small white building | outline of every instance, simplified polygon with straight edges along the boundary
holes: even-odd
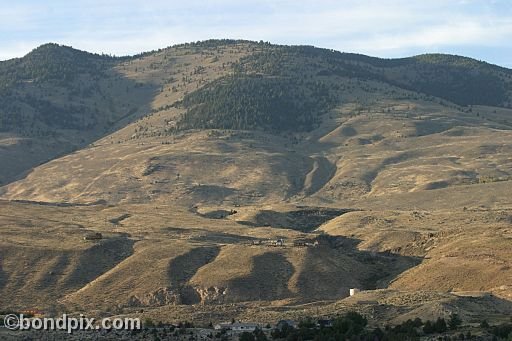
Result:
[[[357,293],[361,291],[359,288],[350,288],[349,292],[350,296],[353,296]]]
[[[231,324],[230,322],[226,322],[224,323],[220,323],[215,325],[214,328],[215,330],[228,329],[230,328]]]

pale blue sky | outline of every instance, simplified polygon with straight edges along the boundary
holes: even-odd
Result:
[[[179,1],[147,0],[59,0],[51,1],[29,0],[0,0],[0,60],[22,56],[39,45],[48,42],[54,42],[93,52],[121,55],[132,54],[164,47],[178,43],[215,38],[239,38],[285,44],[304,44],[383,57],[400,57],[429,52],[441,52],[465,55],[512,68],[512,0],[430,0],[426,1],[402,0],[320,0],[314,1],[268,0],[223,0],[213,1],[183,0]]]

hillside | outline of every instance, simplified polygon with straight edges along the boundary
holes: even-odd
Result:
[[[14,299],[1,303],[0,309],[23,309],[32,304],[50,311],[88,312],[95,315],[140,314],[169,322],[189,316],[205,323],[213,313],[220,319],[243,318],[273,319],[347,310],[354,307],[390,322],[417,315],[430,317],[458,311],[469,321],[478,321],[478,303],[483,316],[499,320],[512,304],[510,263],[512,166],[512,71],[464,57],[437,54],[390,60],[305,46],[283,46],[246,41],[214,40],[174,46],[126,58],[96,55],[53,44],[41,46],[23,58],[0,62],[0,163],[7,165],[0,170],[0,294]],[[347,294],[352,287],[365,289],[359,306]],[[86,241],[83,236],[100,231],[102,240]],[[379,304],[392,307],[380,312]]]
[[[147,125],[139,125],[135,134],[140,135],[162,135],[185,129],[261,129],[272,132],[287,131],[308,131],[320,125],[320,116],[344,101],[343,95],[361,89],[362,82],[377,82],[412,91],[404,95],[408,98],[434,100],[434,96],[461,105],[483,105],[511,107],[511,72],[506,69],[462,57],[443,55],[426,55],[394,60],[386,60],[310,47],[281,46],[243,41],[208,41],[199,43],[182,45],[131,57],[122,58],[91,54],[55,44],[46,44],[36,49],[23,58],[0,62],[0,132],[2,141],[1,160],[19,159],[1,172],[0,181],[6,183],[18,177],[35,165],[84,146],[91,142],[151,113],[167,116],[150,133]],[[170,113],[175,109],[180,113],[185,110],[182,118]],[[358,80],[355,85],[346,80]],[[502,123],[509,124],[506,118]]]
[[[112,70],[117,60],[109,57],[96,55],[53,44],[47,44],[36,49],[23,58],[0,62],[0,160],[7,165],[0,174],[0,182],[5,183],[19,176],[34,166],[84,146],[105,134],[123,116],[134,114],[141,102],[128,96],[120,96],[118,88],[132,89],[136,86],[135,82],[124,79]],[[140,96],[145,97],[149,92],[139,91]]]

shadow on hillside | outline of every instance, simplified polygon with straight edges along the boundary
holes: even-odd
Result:
[[[225,186],[211,185],[205,184],[196,185],[189,188],[188,193],[189,198],[194,202],[221,202],[225,200],[229,197],[237,193],[237,190]]]
[[[213,233],[208,233],[207,235],[194,237],[190,240],[199,241],[208,241],[217,243],[228,244],[250,243],[259,239],[254,237],[239,235],[221,232],[215,232]]]
[[[254,257],[252,272],[246,277],[236,278],[229,281],[228,285],[230,297],[230,300],[248,301],[257,300],[274,300],[292,297],[293,295],[288,288],[288,284],[295,271],[294,267],[283,254],[273,252],[270,252]]]
[[[383,159],[379,165],[368,171],[363,175],[363,178],[367,184],[371,186],[373,182],[377,177],[381,171],[382,171],[387,167],[396,165],[400,163],[405,162],[418,157],[418,153],[414,151],[404,151],[406,152],[401,152],[389,157]]]
[[[34,116],[29,125],[20,123],[13,131],[24,138],[22,142],[0,148],[0,161],[11,160],[13,153],[21,162],[15,163],[9,162],[9,171],[6,176],[0,173],[0,186],[5,186],[11,183],[25,178],[32,173],[34,168],[79,150],[152,112],[151,103],[160,90],[158,86],[150,82],[144,83],[127,77],[114,69],[115,62],[107,70],[97,74],[80,74],[69,81],[57,87],[53,93],[61,93],[62,98],[48,95],[38,89],[47,86],[53,90],[54,83],[33,85],[26,82],[26,92],[6,100],[17,106],[27,108],[27,111],[34,112]],[[46,146],[43,152],[41,146]],[[4,192],[0,188],[0,195]]]
[[[422,259],[417,257],[405,256],[387,251],[381,252],[366,250],[360,250],[358,246],[362,240],[340,236],[321,235],[316,238],[319,246],[308,248],[308,253],[297,280],[300,290],[300,294],[307,297],[311,300],[326,299],[337,299],[349,296],[349,288],[358,288],[362,290],[373,290],[387,287],[398,275],[411,268],[420,264]]]
[[[108,271],[127,258],[134,253],[133,245],[134,241],[124,236],[103,240],[87,249],[83,252],[75,259],[64,261],[60,261],[63,263],[71,261],[76,264],[73,268],[73,271],[67,275],[61,285],[66,288],[81,288]],[[44,284],[48,285],[52,282]]]
[[[184,254],[181,255],[174,258],[169,262],[168,269],[168,277],[171,285],[178,286],[187,283],[201,267],[209,263],[220,253],[220,247],[198,247],[192,249]]]
[[[3,266],[1,258],[0,261],[0,289],[4,287],[6,285],[7,281],[7,275],[3,269]]]
[[[269,154],[266,160],[266,166],[270,168],[271,174],[286,178],[286,181],[275,185],[281,186],[286,182],[286,187],[283,190],[283,199],[288,199],[301,193],[304,189],[304,184],[307,177],[308,173],[312,171],[314,166],[314,159],[296,152],[280,152],[275,155],[270,155],[277,152],[270,145],[262,148],[264,152]],[[267,189],[273,191],[278,188]]]
[[[422,259],[393,253],[391,251],[379,252],[357,249],[362,240],[346,237],[321,234],[301,242],[284,238],[284,245],[280,246],[267,240],[262,243],[252,244],[239,240],[239,244],[244,245],[251,254],[258,248],[261,253],[253,257],[250,272],[235,278],[226,278],[226,296],[222,298],[226,302],[261,301],[287,299],[293,299],[299,302],[311,302],[321,300],[334,300],[348,297],[350,287],[365,290],[385,288],[401,273],[421,263]],[[201,298],[196,288],[187,284],[202,266],[214,262],[219,253],[219,247],[197,247],[169,262],[168,275],[172,287],[179,293],[182,304],[201,304]],[[237,269],[237,259],[232,259],[232,267],[244,273],[246,269]]]
[[[170,227],[168,227],[161,230],[163,231],[172,233],[173,237],[176,236],[187,236],[189,240],[202,242],[206,241],[225,244],[233,244],[246,243],[259,240],[258,238],[249,236],[233,234],[224,232],[211,232],[213,231],[197,228],[187,228],[189,229]],[[189,232],[199,233],[194,236],[189,236]]]
[[[445,118],[437,118],[437,120],[429,119],[424,120],[420,121],[415,121],[414,124],[416,132],[417,137],[435,134],[441,133],[449,130],[458,124],[462,124],[459,122]]]
[[[55,255],[56,261],[52,262],[51,271],[47,272],[43,275],[38,278],[36,283],[36,287],[47,288],[58,285],[58,282],[63,274],[63,271],[72,265],[71,253],[66,252],[66,253],[59,255]]]
[[[270,210],[260,210],[251,221],[236,221],[240,224],[252,227],[258,227],[265,226],[277,228],[290,229],[305,232],[311,232],[326,222],[339,216],[349,212],[355,211],[355,209],[344,209],[317,207],[298,207],[296,210],[281,212]]]
[[[387,287],[393,279],[405,271],[421,263],[422,259],[408,256],[404,256],[390,252],[377,252],[357,249],[362,240],[336,236],[320,235],[308,242],[317,242],[315,247],[286,241],[283,247],[263,245],[259,246],[246,246],[264,248],[269,251],[254,258],[252,270],[247,276],[230,280],[228,284],[229,294],[228,301],[274,300],[291,298],[303,303],[321,300],[335,300],[349,296],[349,288],[358,288],[362,290],[373,290]],[[290,261],[300,254],[304,255],[297,258],[298,264]],[[297,289],[290,291],[292,287]]]
[[[192,287],[188,285],[189,280],[196,274],[199,269],[214,260],[220,252],[220,247],[216,246],[214,247],[200,247],[194,248],[184,254],[172,259],[169,263],[167,274],[171,287],[178,289],[180,294],[182,303],[187,305],[201,303],[201,298],[197,292]]]
[[[466,316],[471,316],[472,322],[478,323],[482,322],[485,318],[491,319],[497,315],[506,316],[512,316],[512,302],[506,299],[498,297],[488,293],[482,293],[479,295],[473,295],[461,296],[457,295],[456,304],[459,308],[464,310]]]

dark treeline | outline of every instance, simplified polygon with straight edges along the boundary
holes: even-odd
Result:
[[[104,55],[93,54],[68,47],[51,43],[43,45],[35,49],[24,57],[10,60],[0,63],[0,90],[4,90],[18,82],[28,81],[37,83],[52,82],[60,84],[64,84],[83,74],[92,74],[98,77],[103,76],[107,66],[112,66],[115,58]]]
[[[423,321],[419,318],[407,320],[399,324],[370,326],[366,317],[356,312],[348,312],[333,319],[314,319],[310,317],[302,320],[296,325],[292,326],[287,323],[292,321],[280,321],[272,330],[270,325],[266,325],[267,333],[258,328],[251,332],[247,331],[238,335],[240,341],[265,341],[270,340],[293,341],[309,340],[320,341],[335,341],[340,340],[363,341],[406,341],[426,339],[431,340],[457,341],[466,340],[512,340],[512,323],[506,323],[490,326],[484,319],[479,326],[469,326],[464,324],[457,314],[450,315],[447,319],[441,318],[431,321]],[[181,322],[177,325],[165,325],[161,323],[156,324],[149,320],[145,320],[144,329],[133,333],[145,332],[153,335],[153,339],[159,340],[170,334],[177,336],[187,334],[187,330],[195,327],[189,322]],[[216,340],[230,340],[230,329],[223,328],[210,334],[209,338]],[[213,328],[211,322],[208,328]]]
[[[315,128],[321,114],[332,108],[344,94],[337,92],[336,84],[342,84],[344,78],[379,81],[416,92],[445,99],[460,105],[470,105],[475,104],[501,106],[511,106],[510,93],[512,89],[512,74],[510,70],[464,57],[434,54],[398,59],[383,59],[306,46],[279,46],[261,43],[253,45],[256,51],[233,65],[232,75],[212,83],[185,96],[181,104],[187,110],[176,129],[203,129],[208,128],[231,129],[261,129],[274,132],[289,131],[307,131]],[[218,41],[208,41],[191,45],[211,47]]]
[[[246,57],[246,62],[262,72],[273,74],[282,73],[283,68],[293,60],[302,60],[302,70],[309,65],[317,64],[319,73],[324,76],[333,75],[380,81],[410,90],[445,99],[460,105],[476,105],[511,106],[512,80],[512,70],[478,61],[470,58],[452,55],[430,54],[398,59],[384,59],[306,46],[292,46],[290,47],[274,47],[266,49],[261,53]],[[300,66],[294,71],[301,72]]]
[[[315,81],[302,80],[298,77],[288,78],[281,78],[251,75],[249,76],[235,76],[222,79],[186,96],[182,102],[183,106],[188,109],[178,124],[178,129],[208,129],[212,128],[223,129],[261,129],[273,132],[290,131],[308,131],[316,127],[319,121],[319,116],[330,108],[334,102],[326,84]]]
[[[181,103],[187,111],[177,126],[178,129],[209,128],[238,129],[260,129],[273,132],[292,131],[307,131],[315,128],[320,121],[320,116],[342,101],[345,78],[382,82],[416,92],[441,98],[463,106],[475,104],[512,107],[512,70],[459,56],[431,54],[399,59],[383,59],[307,46],[286,46],[240,40],[208,40],[177,45],[173,48],[189,48],[198,51],[226,46],[251,53],[229,67],[232,74],[188,94]],[[117,110],[112,104],[116,99],[111,91],[102,92],[100,79],[108,79],[113,85],[116,76],[108,71],[120,62],[152,54],[148,53],[123,58],[94,54],[55,44],[44,44],[24,57],[0,62],[0,131],[17,131],[31,135],[45,134],[55,128],[87,130],[100,122],[105,130],[110,123],[104,116]],[[58,89],[61,99],[47,92]],[[138,91],[127,79],[125,87]],[[98,103],[87,103],[93,96]],[[31,95],[26,95],[30,87]]]

